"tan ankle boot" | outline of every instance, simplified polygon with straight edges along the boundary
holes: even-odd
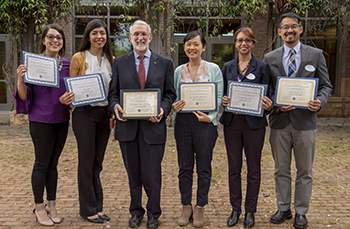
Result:
[[[192,217],[193,209],[192,211],[192,206],[190,205],[184,205],[183,207],[181,216],[179,217],[178,222],[179,226],[184,226],[190,223],[189,222],[189,221]]]
[[[204,215],[204,207],[200,207],[196,205],[194,208],[193,217],[193,226],[197,228],[201,227],[205,224]]]
[[[45,206],[46,212],[50,214],[50,218],[52,221],[52,222],[56,224],[61,223],[61,219],[58,215],[57,210],[55,205],[55,201],[54,200],[52,201],[48,201],[47,205]]]

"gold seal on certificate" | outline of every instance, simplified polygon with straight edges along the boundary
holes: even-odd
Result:
[[[124,113],[121,113],[121,118],[126,119],[137,119],[141,120],[143,119],[147,119],[153,116],[158,116],[160,112],[160,89],[125,89],[121,90],[120,103],[123,109]]]
[[[308,109],[308,102],[311,100],[315,100],[317,96],[319,78],[310,78],[288,77],[281,77],[280,75],[277,79],[275,95],[274,106],[287,106],[291,105],[294,107]]]
[[[217,82],[206,82],[204,83],[180,83],[178,91],[179,91],[179,100],[184,100],[186,104],[180,112],[184,113],[187,112],[199,111],[206,112],[212,112],[217,111]]]

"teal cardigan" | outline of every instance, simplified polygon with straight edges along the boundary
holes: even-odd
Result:
[[[221,105],[222,98],[223,92],[223,79],[221,70],[218,65],[214,64],[216,63],[208,62],[206,61],[207,72],[209,76],[209,82],[216,82],[217,84],[217,104],[218,108],[216,112],[209,112],[208,116],[213,124],[215,127],[218,123],[217,118],[219,109]],[[185,65],[180,65],[182,66],[178,66],[175,70],[174,77],[174,84],[176,91],[177,96],[176,101],[180,100],[179,99],[178,87],[181,79],[181,75],[182,67]],[[174,112],[174,124],[175,122],[176,116],[176,112]]]

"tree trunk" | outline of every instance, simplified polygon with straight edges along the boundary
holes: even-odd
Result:
[[[28,25],[27,30],[23,35],[22,39],[21,46],[22,51],[32,52],[33,53],[35,52],[34,48],[35,48],[34,42],[35,28],[35,21],[34,17],[32,17],[28,19],[27,24]]]

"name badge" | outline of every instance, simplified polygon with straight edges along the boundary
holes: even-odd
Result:
[[[305,66],[305,70],[306,70],[310,72],[314,72],[315,71],[315,67],[311,65],[307,65]]]
[[[209,80],[209,76],[203,75],[202,75],[199,77],[200,81],[208,82]]]
[[[250,80],[254,80],[256,78],[254,74],[250,73],[251,74],[248,74],[246,78]]]

